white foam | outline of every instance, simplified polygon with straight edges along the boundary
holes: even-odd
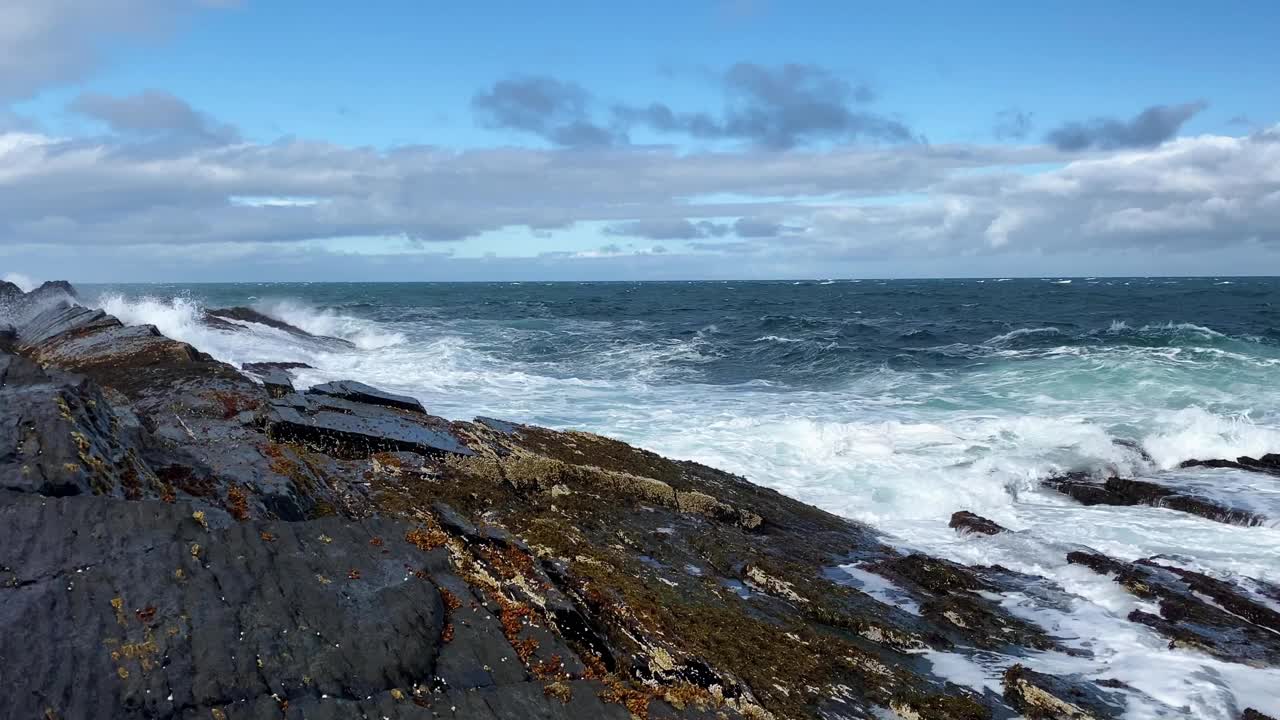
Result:
[[[3,276],[2,280],[11,283],[15,285],[24,292],[31,292],[40,284],[28,276],[17,272],[10,272]]]

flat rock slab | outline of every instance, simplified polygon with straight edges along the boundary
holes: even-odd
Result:
[[[377,452],[404,451],[437,456],[443,454],[470,455],[474,454],[453,432],[446,421],[415,411],[396,410],[380,405],[368,405],[336,397],[290,394],[272,402],[265,417],[268,436],[278,442],[299,442],[339,457],[355,459],[367,457]]]
[[[426,414],[426,410],[419,401],[412,397],[390,393],[360,382],[347,380],[332,382],[314,386],[307,390],[308,394],[330,396],[368,405],[376,405]]]

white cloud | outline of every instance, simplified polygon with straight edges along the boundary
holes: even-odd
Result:
[[[188,147],[107,140],[87,141],[12,132],[0,135],[0,247],[55,248],[168,248],[167,254],[200,257],[211,248],[240,247],[246,257],[271,247],[271,257],[323,251],[313,240],[395,237],[428,252],[423,242],[465,240],[503,229],[550,238],[570,227],[605,223],[620,227],[663,227],[711,221],[728,228],[733,218],[768,218],[788,232],[674,240],[661,262],[680,256],[753,258],[782,267],[803,262],[995,256],[1003,254],[1135,251],[1151,254],[1213,250],[1230,246],[1276,249],[1280,242],[1280,145],[1266,133],[1242,137],[1206,136],[1176,140],[1152,149],[1096,153],[1072,160],[1049,147],[949,146],[830,150],[780,153],[752,151],[684,154],[668,149],[535,150],[510,148],[458,151],[418,146],[379,151],[306,141]],[[585,253],[600,258],[635,255],[608,250]]]

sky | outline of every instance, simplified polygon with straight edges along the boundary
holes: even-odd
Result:
[[[463,280],[614,280],[763,278],[1277,274],[1280,270],[1280,62],[1280,4],[1257,2],[896,3],[736,0],[630,3],[383,0],[359,5],[325,0],[0,0],[0,273],[88,282]]]

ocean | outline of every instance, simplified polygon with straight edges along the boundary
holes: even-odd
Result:
[[[1092,653],[1092,658],[1048,654],[1030,661],[1046,671],[1123,680],[1151,697],[1150,705],[1131,705],[1128,716],[1229,718],[1248,705],[1276,713],[1280,671],[1227,664],[1190,651],[1170,652],[1157,634],[1124,619],[1132,609],[1150,609],[1108,578],[1066,563],[1065,553],[1084,545],[1126,561],[1159,555],[1211,574],[1280,583],[1280,526],[1238,527],[1160,508],[1084,506],[1039,486],[1039,480],[1067,470],[1150,478],[1280,519],[1280,479],[1230,469],[1178,470],[1181,461],[1280,452],[1280,278],[994,278],[955,280],[842,280],[781,282],[118,285],[81,287],[85,299],[130,323],[148,323],[227,362],[299,361],[315,367],[295,374],[299,386],[347,377],[417,397],[432,413],[459,420],[479,415],[605,434],[669,456],[713,465],[880,530],[892,544],[972,564],[997,564],[1047,579],[1071,595],[1070,603],[1050,602],[1032,593],[1002,597],[1004,605]],[[257,324],[240,333],[215,330],[200,322],[202,308],[247,305],[313,333],[349,339],[354,350],[310,343]],[[999,672],[1013,660],[988,653],[929,653],[937,672],[961,684],[999,689]],[[956,535],[946,524],[956,510],[972,510],[1018,532],[989,537]],[[894,588],[851,566],[849,582],[890,601]]]

